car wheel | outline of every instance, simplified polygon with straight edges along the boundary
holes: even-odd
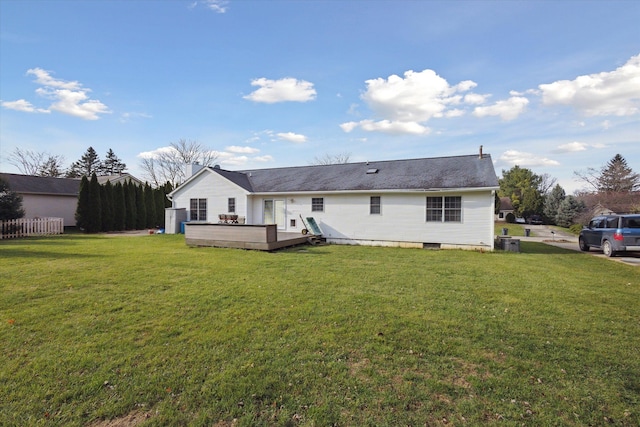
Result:
[[[579,246],[581,251],[589,251],[589,245],[587,245],[583,237],[580,237],[579,240]]]
[[[603,254],[608,257],[611,257],[615,255],[615,252],[612,247],[611,243],[607,240],[605,240],[602,245]]]

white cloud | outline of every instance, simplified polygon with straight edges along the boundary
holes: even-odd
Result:
[[[449,110],[445,113],[445,117],[450,118],[463,116],[465,113],[465,111],[461,109],[451,109],[453,110]]]
[[[5,108],[18,111],[32,113],[50,113],[50,110],[36,108],[29,102],[23,99],[15,101],[10,101],[0,103]]]
[[[347,122],[340,125],[344,132],[348,133],[359,127],[360,128],[365,131],[374,132],[380,132],[392,134],[405,134],[422,135],[429,134],[432,130],[429,128],[424,126],[417,122],[408,122],[384,120],[379,121],[367,120],[363,120],[359,122]]]
[[[561,164],[557,161],[542,157],[539,157],[531,153],[517,151],[515,150],[507,150],[499,157],[499,161],[513,166],[516,165],[523,167],[559,166]]]
[[[126,112],[120,115],[120,122],[123,123],[127,123],[136,118],[151,119],[152,117],[151,115],[144,113],[130,112]]]
[[[31,103],[23,99],[16,101],[3,102],[2,106],[7,108],[25,112],[36,112],[47,113],[51,111],[56,111],[81,118],[85,120],[96,120],[100,118],[100,114],[107,114],[111,112],[107,106],[98,100],[89,99],[87,93],[92,90],[83,87],[80,83],[76,81],[69,82],[62,80],[53,78],[49,72],[40,68],[35,68],[27,70],[27,74],[36,76],[35,82],[43,86],[35,90],[36,94],[42,97],[52,100],[53,102],[48,109],[35,108]]]
[[[171,153],[176,151],[173,147],[169,146],[165,146],[167,147],[160,147],[154,150],[145,152],[141,152],[136,156],[143,159],[156,159],[162,154],[166,154]]]
[[[640,113],[640,54],[631,58],[622,66],[613,71],[580,76],[573,80],[562,80],[547,84],[539,85],[544,104],[549,105],[559,104],[571,106],[587,116],[626,116]]]
[[[63,80],[56,79],[51,76],[49,72],[40,68],[28,69],[26,75],[32,75],[36,76],[35,82],[44,86],[55,88],[73,90],[80,90],[82,86],[79,82],[75,81],[67,82]]]
[[[585,143],[576,141],[570,143],[559,145],[558,148],[553,152],[560,153],[571,153],[575,152],[586,151],[589,145]]]
[[[270,162],[274,160],[274,158],[270,155],[265,155],[263,156],[258,156],[251,159],[258,162]]]
[[[307,137],[304,135],[298,134],[291,132],[288,132],[284,133],[277,133],[276,136],[281,140],[283,140],[295,143],[303,143],[307,141]]]
[[[200,4],[204,7],[214,12],[222,14],[227,12],[229,1],[227,0],[198,0],[200,1],[195,1],[188,6],[191,10]]]
[[[285,78],[278,80],[272,80],[264,78],[261,78],[252,80],[251,85],[260,87],[258,89],[243,98],[256,102],[273,103],[290,101],[299,102],[306,102],[316,99],[316,90],[313,88],[314,84],[304,80],[300,80],[293,78]]]
[[[591,148],[601,149],[606,147],[606,145],[598,143],[592,144],[581,142],[575,141],[565,144],[560,145],[552,152],[556,153],[573,153],[578,152],[585,151]]]
[[[475,87],[476,83],[468,80],[452,86],[443,78],[438,75],[433,70],[427,69],[420,72],[408,71],[404,72],[404,78],[396,75],[391,75],[387,79],[379,78],[366,81],[367,89],[361,97],[378,116],[393,122],[425,122],[432,118],[444,117],[447,109],[452,105],[457,105],[462,102],[466,102],[461,94]]]
[[[430,133],[431,129],[424,124],[432,119],[443,118],[454,118],[464,116],[474,106],[480,106],[492,95],[469,92],[478,85],[470,80],[464,80],[454,85],[450,84],[433,70],[426,69],[418,72],[411,70],[405,72],[402,77],[397,75],[391,75],[387,78],[378,78],[365,81],[367,88],[361,96],[377,118],[357,122],[353,121],[342,123],[340,126],[344,132],[350,132],[357,128],[368,131],[384,132],[394,134],[403,134],[424,135]],[[489,115],[493,110],[480,111],[480,115]],[[508,116],[506,112],[499,111],[496,115]]]
[[[358,127],[359,123],[357,122],[352,121],[350,122],[343,123],[339,125],[344,132],[349,133]]]
[[[490,95],[482,95],[473,93],[469,93],[464,96],[464,101],[466,104],[477,105],[483,104],[489,96]]]
[[[110,112],[107,106],[98,100],[90,100],[85,90],[74,91],[67,89],[61,89],[40,88],[35,91],[41,96],[56,100],[48,109],[74,116],[87,120],[95,120],[99,119],[99,114],[105,114]]]
[[[504,120],[512,120],[518,117],[525,109],[529,102],[527,98],[515,96],[505,100],[498,101],[494,104],[489,106],[480,106],[475,108],[473,114],[478,117],[495,116],[499,116]]]
[[[243,146],[229,146],[224,149],[227,151],[233,153],[250,154],[254,154],[260,152],[260,150],[259,149],[247,146],[241,147]]]

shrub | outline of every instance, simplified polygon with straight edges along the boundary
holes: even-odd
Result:
[[[570,232],[574,233],[575,234],[579,234],[583,227],[581,224],[572,224],[569,228]]]
[[[512,223],[512,224],[516,222],[516,218],[514,214],[510,212],[505,216],[506,223]]]

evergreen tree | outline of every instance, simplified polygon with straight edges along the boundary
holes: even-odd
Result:
[[[145,183],[143,190],[144,194],[144,198],[146,210],[146,228],[155,228],[157,225],[156,220],[155,203],[153,191],[149,183]]]
[[[115,226],[114,205],[114,188],[110,181],[108,181],[103,185],[101,186],[102,218],[102,231],[113,231]]]
[[[561,203],[565,198],[566,194],[563,188],[558,184],[557,184],[550,193],[545,196],[544,201],[543,215],[549,222],[555,223],[555,219],[558,212],[558,209]]]
[[[75,216],[76,222],[76,226],[81,230],[85,231],[87,230],[89,214],[90,214],[89,207],[90,202],[89,181],[87,177],[83,176],[80,183],[78,201]]]
[[[80,159],[72,164],[69,169],[67,173],[67,177],[72,178],[76,178],[84,176],[90,177],[94,173],[100,173],[101,163],[98,155],[93,147],[89,147]]]
[[[607,164],[603,169],[598,180],[598,192],[630,192],[640,188],[640,175],[636,173],[628,166],[626,160],[620,154],[616,154]]]
[[[159,228],[165,228],[165,207],[164,202],[165,196],[164,189],[161,187],[153,190],[154,195],[155,209],[156,218],[155,222]]]
[[[555,218],[555,222],[558,226],[565,227],[570,227],[581,212],[583,212],[586,208],[584,203],[573,196],[567,196],[560,204]]]
[[[102,214],[101,191],[101,186],[98,181],[95,173],[93,173],[89,182],[89,205],[86,231],[90,233],[99,232],[102,228]]]
[[[123,186],[125,197],[125,211],[126,215],[125,220],[125,229],[130,230],[135,229],[136,225],[137,210],[136,203],[135,184],[129,179]]]
[[[146,209],[145,196],[144,192],[143,187],[139,185],[135,185],[136,211],[137,209],[136,222],[136,229],[140,230],[146,228],[146,222],[147,218]]]
[[[125,172],[126,168],[126,164],[121,161],[116,155],[111,148],[107,152],[105,160],[102,162],[101,169],[101,173],[104,175],[119,175]]]
[[[126,229],[124,228],[126,223],[125,218],[126,214],[125,209],[125,198],[124,193],[123,186],[121,182],[117,182],[113,188],[113,195],[114,217],[114,230],[118,231]]]
[[[0,221],[18,219],[24,217],[25,213],[24,209],[22,207],[22,196],[10,190],[9,185],[0,178]]]

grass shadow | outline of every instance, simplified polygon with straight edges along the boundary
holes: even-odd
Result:
[[[577,253],[575,250],[567,249],[556,246],[543,243],[539,242],[526,242],[520,241],[520,247],[521,253],[534,254],[557,254],[568,255]]]

